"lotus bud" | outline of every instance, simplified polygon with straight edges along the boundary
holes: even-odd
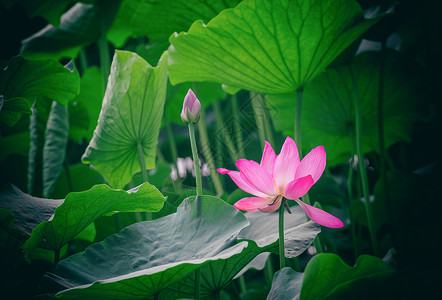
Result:
[[[181,114],[181,118],[183,122],[188,123],[196,123],[199,121],[201,108],[201,104],[191,89],[189,89],[187,94],[185,97]]]

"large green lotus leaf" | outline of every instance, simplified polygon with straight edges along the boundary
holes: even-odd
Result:
[[[33,230],[30,237],[23,246],[25,253],[29,253],[33,248],[38,247],[54,250],[58,250],[99,217],[105,215],[111,215],[117,212],[131,212],[142,211],[155,212],[161,209],[165,200],[164,196],[153,186],[148,183],[145,183],[129,191],[119,190],[115,190],[103,184],[94,186],[89,190],[82,192],[74,192],[67,195],[62,205],[57,208],[53,216],[49,221],[41,220],[39,225]]]
[[[0,2],[4,5],[9,9],[15,4],[20,4],[25,10],[28,15],[32,18],[38,16],[44,17],[47,21],[55,26],[58,26],[60,22],[60,17],[65,10],[72,1],[70,0],[45,0],[41,1],[29,0],[1,0]]]
[[[251,224],[242,230],[238,236],[239,241],[248,241],[248,246],[242,250],[243,251],[226,259],[220,260],[212,261],[201,267],[201,295],[203,299],[212,296],[215,292],[223,289],[240,273],[244,273],[248,269],[255,266],[254,260],[257,259],[257,255],[264,252],[268,252],[279,253],[279,245],[278,241],[279,235],[279,231],[278,223],[279,213],[248,212],[245,215]],[[284,232],[286,257],[294,257],[300,255],[309,247],[320,230],[319,226],[311,221],[307,222],[305,214],[300,207],[294,207],[291,214],[285,213]],[[192,297],[194,292],[195,279],[194,274],[190,275],[169,287],[165,293],[160,295],[166,299],[179,296],[184,297]]]
[[[123,0],[115,20],[110,29],[107,35],[108,39],[118,47],[122,46],[130,36],[148,36],[151,41],[167,40],[170,35],[177,31],[187,30],[195,20],[200,19],[207,22],[223,10],[227,8],[233,7],[241,1],[239,0],[163,0],[159,1],[155,0]]]
[[[106,30],[111,24],[118,8],[119,0],[110,0],[106,1],[102,1],[103,5],[98,8],[91,4],[77,3],[65,13],[61,18],[60,26],[48,25],[43,29],[22,41],[21,56],[37,59],[53,58],[60,59],[65,57],[72,58],[77,57],[79,51],[85,46],[97,41],[101,34],[101,22],[100,18],[104,18],[104,24],[103,29]]]
[[[293,92],[321,73],[339,54],[359,36],[378,20],[364,20],[362,11],[356,1],[342,0],[277,0],[273,1],[261,0],[245,0],[232,9],[224,10],[206,25],[201,21],[196,21],[186,33],[176,34],[170,37],[169,60],[170,81],[174,84],[187,81],[212,81],[262,93],[277,94]]]
[[[127,227],[120,232],[107,238],[102,242],[88,247],[84,252],[76,254],[60,262],[54,275],[50,275],[55,282],[65,288],[56,295],[66,299],[82,297],[90,298],[97,297],[101,299],[130,299],[145,298],[159,292],[174,282],[182,278],[202,265],[212,260],[225,259],[241,252],[248,246],[248,242],[236,243],[236,237],[239,231],[249,224],[244,215],[221,199],[212,196],[188,197],[178,208],[176,213],[151,221],[140,222]]]
[[[351,297],[341,297],[347,294],[347,296],[353,292],[353,297],[359,294],[363,295],[380,282],[387,279],[393,275],[394,271],[384,262],[379,258],[367,255],[363,255],[358,258],[354,267],[350,267],[343,262],[340,257],[335,254],[329,253],[323,253],[317,255],[312,258],[306,267],[303,280],[300,299],[318,300],[327,299],[355,299]],[[339,294],[341,298],[337,297]]]
[[[69,128],[68,107],[60,104],[54,101],[52,104],[51,110],[47,124],[45,134],[45,139],[43,149],[43,197],[50,197],[55,186],[57,180],[63,167],[68,139]]]
[[[353,84],[349,65],[328,70],[307,85],[304,91],[302,118],[302,132],[304,149],[310,149],[318,145],[324,145],[327,152],[327,165],[345,164],[351,152],[350,130],[354,130],[355,121],[353,99]],[[383,97],[385,146],[387,147],[398,141],[410,141],[412,125],[420,116],[419,104],[415,100],[420,91],[414,77],[406,76],[399,68],[397,53],[389,53],[385,70],[384,83],[384,93]],[[379,64],[380,60],[379,53],[367,52],[355,57],[353,64],[361,99],[363,142],[364,152],[378,151],[378,108]],[[293,121],[295,110],[292,96],[286,95],[272,95],[267,97],[271,107],[275,128],[290,136],[293,131]]]
[[[63,203],[63,200],[58,200],[39,198],[26,194],[19,190],[16,186],[9,184],[0,191],[0,207],[11,211],[15,219],[14,227],[22,232],[27,236],[30,236],[33,230],[42,222],[49,220],[54,213],[55,209]]]
[[[69,66],[64,67],[55,60],[51,59],[43,60],[27,60],[19,56],[15,56],[9,61],[7,67],[0,71],[0,95],[4,95],[4,101],[18,97],[26,98],[30,103],[34,103],[34,97],[39,96],[46,97],[65,105],[79,93],[80,80],[78,72],[69,70]]]
[[[167,51],[162,57],[157,67],[152,67],[143,59],[135,53],[117,50],[114,56],[111,71],[97,126],[92,139],[83,156],[82,161],[93,165],[113,187],[122,188],[131,180],[133,175],[141,170],[138,153],[138,145],[142,148],[146,168],[151,169],[155,167],[156,150],[165,100],[167,84]]]
[[[304,274],[295,271],[288,267],[286,267],[276,272],[273,278],[272,285],[271,289],[266,299],[269,300],[275,299],[280,300],[290,300],[299,299],[299,295],[301,290],[301,286],[303,281]]]

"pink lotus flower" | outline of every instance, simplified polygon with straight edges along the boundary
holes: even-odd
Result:
[[[326,154],[323,146],[319,146],[315,148],[300,161],[298,150],[294,141],[289,137],[287,137],[279,155],[276,155],[270,144],[266,140],[262,159],[260,164],[252,160],[240,159],[237,161],[236,165],[240,171],[232,171],[222,168],[217,169],[219,173],[229,175],[239,188],[246,192],[256,196],[243,198],[234,204],[235,208],[245,211],[275,212],[280,206],[284,197],[290,200],[295,200],[301,207],[310,219],[319,224],[327,227],[338,228],[343,226],[343,222],[330,214],[322,210],[307,204],[298,199],[306,194],[311,187],[321,176],[325,168],[326,162]]]
[[[189,89],[188,92],[185,97],[181,114],[181,119],[186,123],[196,123],[199,121],[201,108],[201,104],[191,89]]]

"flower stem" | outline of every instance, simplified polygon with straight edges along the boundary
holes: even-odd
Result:
[[[232,142],[232,140],[223,121],[223,117],[221,111],[218,100],[212,103],[215,114],[215,118],[218,130],[221,130],[224,138],[225,144],[226,144],[230,154],[231,158],[236,162],[238,159],[237,152]]]
[[[177,148],[174,137],[173,132],[169,121],[166,116],[164,119],[166,127],[167,137],[168,135],[169,144],[171,151],[172,159],[174,163],[175,169],[176,167],[177,173],[176,188],[179,193],[182,191],[182,186],[181,179],[178,174],[178,170],[177,159],[178,159]]]
[[[359,170],[361,178],[362,188],[363,191],[365,208],[368,224],[373,251],[376,256],[379,256],[378,242],[376,237],[376,233],[372,209],[369,196],[370,196],[369,191],[368,180],[365,165],[365,160],[363,151],[362,138],[362,114],[360,104],[360,96],[359,92],[356,78],[354,70],[352,65],[350,65],[350,72],[353,80],[354,100],[355,117],[356,133],[356,150],[358,158]]]
[[[83,75],[88,66],[88,61],[86,53],[85,48],[84,48],[80,50],[78,58],[79,59],[79,63],[81,70],[81,74]]]
[[[192,153],[194,163],[196,182],[196,188],[197,196],[201,196],[202,194],[202,186],[201,173],[199,164],[198,151],[197,153],[196,141],[195,137],[194,124],[192,123],[188,123],[189,133],[191,145]]]
[[[285,255],[284,248],[284,219],[285,207],[282,202],[281,203],[279,210],[279,255],[280,265],[280,269],[283,269],[286,265]],[[285,199],[280,199],[282,200],[280,201],[285,201]]]
[[[273,131],[270,119],[271,120],[270,116],[269,111],[267,108],[265,98],[263,99],[264,115],[264,123],[266,140],[272,145],[275,145],[273,134]]]
[[[104,95],[105,93],[108,77],[110,73],[110,62],[109,47],[106,36],[106,22],[104,14],[101,12],[104,11],[97,6],[97,10],[100,18],[100,25],[101,33],[97,43],[98,43],[99,54],[100,64],[100,68],[102,72],[102,94]]]
[[[205,122],[205,114],[203,109],[201,109],[199,125],[198,125],[203,154],[208,164],[210,171],[210,175],[217,195],[221,195],[224,193],[222,185],[220,179],[216,170],[215,165],[210,146],[207,130]]]
[[[240,287],[241,294],[245,293],[247,292],[247,288],[245,278],[244,280],[244,275],[241,275],[238,279]]]
[[[238,107],[237,95],[236,94],[232,95],[231,94],[232,110],[234,118],[234,127],[235,129],[237,146],[240,157],[244,158],[245,156],[245,152],[243,140],[242,136],[242,132],[240,123],[240,119]]]

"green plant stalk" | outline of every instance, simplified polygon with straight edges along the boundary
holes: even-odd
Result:
[[[374,220],[369,195],[370,197],[369,191],[368,180],[365,165],[365,160],[363,151],[362,138],[362,114],[360,104],[360,97],[356,78],[355,73],[352,66],[350,64],[350,70],[353,81],[354,99],[355,118],[356,130],[356,152],[358,156],[358,160],[359,170],[361,178],[362,188],[365,201],[364,200],[366,214],[372,247],[375,255],[379,257],[379,252],[378,243],[376,235]]]
[[[64,165],[64,167],[66,175],[67,182],[68,184],[69,192],[73,192],[74,191],[73,184],[69,168],[69,165],[67,160],[65,156]]]
[[[245,278],[244,280],[244,275],[241,275],[238,279],[240,287],[240,289],[241,293],[245,293],[247,292],[247,288]]]
[[[240,122],[240,117],[238,107],[237,95],[235,94],[231,95],[232,109],[233,114],[234,118],[234,130],[235,128],[237,146],[240,157],[244,158],[245,156],[245,152],[243,140],[241,127]]]
[[[168,120],[166,116],[164,119],[166,127],[167,137],[168,135],[169,144],[173,161],[178,174],[178,170],[177,159],[178,159],[177,148],[172,130],[169,120]],[[177,180],[175,181],[176,185],[176,189],[179,194],[182,190],[182,185],[180,177],[177,174]]]
[[[386,162],[385,136],[384,133],[383,108],[384,98],[384,87],[385,65],[385,40],[383,40],[380,55],[380,68],[379,72],[378,95],[378,134],[379,140],[380,162],[380,170],[381,176],[383,180],[383,193],[387,203],[388,216],[388,220],[391,220],[393,210],[389,195],[388,186],[388,182]]]
[[[201,174],[198,155],[195,136],[194,124],[192,123],[188,123],[189,132],[192,154],[194,163],[196,182],[196,189],[197,197],[202,195],[202,185]],[[195,299],[200,299],[201,274],[201,269],[199,268],[195,270]]]
[[[275,145],[275,143],[273,135],[273,131],[271,123],[271,119],[270,116],[269,111],[267,108],[267,103],[265,97],[263,98],[264,114],[264,121],[265,133],[267,141],[272,145]]]
[[[204,109],[201,109],[200,114],[200,119],[198,125],[200,140],[203,154],[206,160],[210,170],[210,176],[212,180],[215,190],[217,196],[221,196],[224,192],[221,182],[215,167],[215,164],[211,150],[207,130],[205,116]],[[194,91],[197,97],[199,96],[199,89],[198,85],[195,81],[193,84]]]
[[[225,126],[223,126],[223,118],[219,105],[219,103],[220,102],[216,101],[212,104],[214,109],[215,115],[215,119],[217,124],[218,130],[221,130],[231,157],[235,162],[239,159],[237,155],[237,152],[232,142],[232,140]]]
[[[191,147],[194,164],[196,181],[196,190],[197,196],[201,196],[202,194],[202,185],[201,174],[197,149],[195,136],[194,125],[193,123],[188,123],[189,132]]]
[[[295,113],[294,132],[295,142],[297,146],[300,157],[301,160],[303,156],[302,146],[301,123],[302,102],[303,96],[303,88],[297,90],[296,97],[296,109]],[[320,238],[320,234],[319,232],[313,243],[316,249],[316,253],[323,253],[323,247]],[[302,198],[303,202],[310,205],[311,204],[310,199],[307,192]]]
[[[142,146],[141,141],[138,141],[137,144],[137,149],[139,162],[142,176],[143,183],[148,182],[148,176],[146,166],[145,164],[144,153]],[[151,220],[152,218],[152,213],[148,212],[147,211],[144,215],[146,220]]]
[[[88,61],[85,49],[83,48],[82,48],[79,53],[78,59],[79,57],[79,63],[81,70],[81,71],[83,75],[88,66]]]
[[[260,141],[262,148],[264,148],[265,144],[265,132],[263,118],[262,111],[262,107],[260,107],[261,97],[263,96],[258,93],[251,92],[250,95],[251,97],[251,101],[255,117],[257,127]]]
[[[280,265],[280,269],[282,269],[286,266],[286,262],[284,248],[284,215],[285,207],[283,203],[284,200],[285,202],[285,199],[281,199],[281,204],[279,210],[279,255]]]
[[[207,129],[205,122],[205,114],[202,108],[200,115],[200,119],[198,124],[200,139],[202,147],[202,151],[210,170],[210,174],[215,190],[216,194],[219,196],[223,194],[224,192],[220,179],[216,170],[214,161],[211,150],[208,136]]]
[[[359,255],[359,240],[357,236],[356,230],[356,226],[354,217],[353,202],[354,197],[353,190],[353,184],[354,174],[353,170],[354,158],[355,151],[354,140],[354,135],[350,127],[349,133],[351,148],[351,156],[347,181],[347,189],[349,201],[349,216],[351,224],[351,229],[353,245],[355,260]]]
[[[224,149],[223,145],[225,138],[224,140],[224,136],[223,139],[217,138],[215,138],[215,149],[216,147],[215,154],[216,152],[215,159],[215,163],[222,161],[223,161],[224,157]],[[213,106],[213,110],[215,114],[216,136],[219,132],[223,132],[223,121],[221,116],[220,115],[219,110],[217,113],[216,108],[214,103]],[[223,177],[219,178],[223,184],[224,182]]]
[[[60,260],[60,249],[55,249],[54,252],[54,268],[55,268]]]
[[[272,285],[272,281],[274,272],[273,267],[271,256],[273,254],[270,254],[265,264],[264,275],[266,283],[269,289],[270,289]]]
[[[110,64],[109,45],[107,41],[106,34],[106,26],[105,24],[106,20],[104,19],[104,15],[99,10],[100,20],[100,24],[101,34],[97,42],[98,44],[100,63],[100,67],[102,74],[102,92],[103,96],[104,96],[106,88],[108,77],[110,73]]]

